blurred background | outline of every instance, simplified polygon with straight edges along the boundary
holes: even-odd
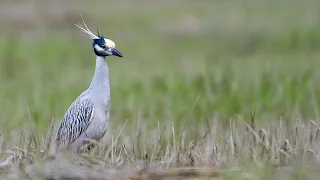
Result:
[[[303,119],[319,119],[320,115],[320,50],[320,1],[285,0],[275,1],[150,1],[64,1],[60,0],[50,1],[16,1],[0,1],[0,131],[9,132],[21,127],[31,127],[45,132],[52,120],[57,125],[70,104],[88,87],[94,72],[95,58],[91,45],[92,41],[73,24],[81,22],[81,13],[89,28],[95,33],[97,28],[107,37],[115,41],[125,58],[107,58],[111,73],[111,128],[123,127],[124,122],[128,120],[129,130],[134,130],[139,120],[143,120],[156,128],[158,120],[164,124],[173,122],[178,129],[188,120],[189,125],[199,126],[214,118],[227,122],[235,115],[245,120],[250,120],[250,113],[254,112],[258,123],[266,123],[270,120],[277,120],[281,117],[294,120],[298,112]]]

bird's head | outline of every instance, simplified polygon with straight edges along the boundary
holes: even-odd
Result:
[[[107,38],[106,38],[102,35],[98,35],[98,37],[97,39],[93,39],[93,47],[94,51],[97,56],[104,56],[102,57],[109,56],[114,56],[123,57],[122,53],[117,49],[115,47],[115,43],[111,40]]]
[[[83,23],[84,26],[83,26],[79,24],[74,24],[79,28],[85,33],[89,35],[89,36],[93,41],[92,45],[95,53],[98,56],[106,57],[107,56],[114,56],[123,57],[122,53],[115,47],[115,43],[111,40],[98,33],[98,35],[94,35],[88,28],[85,23],[82,17],[83,16],[81,16]]]

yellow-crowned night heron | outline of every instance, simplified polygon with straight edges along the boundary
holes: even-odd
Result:
[[[115,43],[111,40],[98,33],[98,35],[94,35],[87,27],[83,19],[83,26],[76,24],[77,27],[87,34],[93,41],[93,49],[96,56],[96,65],[94,75],[89,88],[82,93],[71,105],[63,117],[60,125],[56,134],[56,141],[58,145],[71,145],[71,149],[78,151],[80,147],[85,143],[86,139],[92,139],[98,141],[104,136],[108,127],[110,118],[110,93],[109,70],[105,57],[108,56],[115,56],[122,57],[121,52],[115,48]]]

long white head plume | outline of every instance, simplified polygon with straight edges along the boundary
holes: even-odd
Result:
[[[86,25],[84,20],[82,16],[83,15],[80,15],[83,22],[84,27],[80,24],[75,24],[81,31],[87,34],[88,34],[91,39],[99,39],[99,37],[93,34]]]
[[[85,22],[81,14],[80,15],[83,22],[84,27],[80,24],[75,24],[81,31],[87,34],[88,34],[91,39],[97,39],[101,38],[97,36],[90,31]],[[109,48],[115,48],[115,44],[112,40],[105,38],[104,37],[105,43],[105,45]]]

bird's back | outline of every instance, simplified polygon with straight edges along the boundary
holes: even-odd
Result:
[[[63,144],[70,144],[74,142],[83,132],[85,132],[91,122],[94,110],[94,105],[90,99],[88,95],[87,91],[85,91],[72,103],[64,115],[61,122],[56,135],[56,140]]]

